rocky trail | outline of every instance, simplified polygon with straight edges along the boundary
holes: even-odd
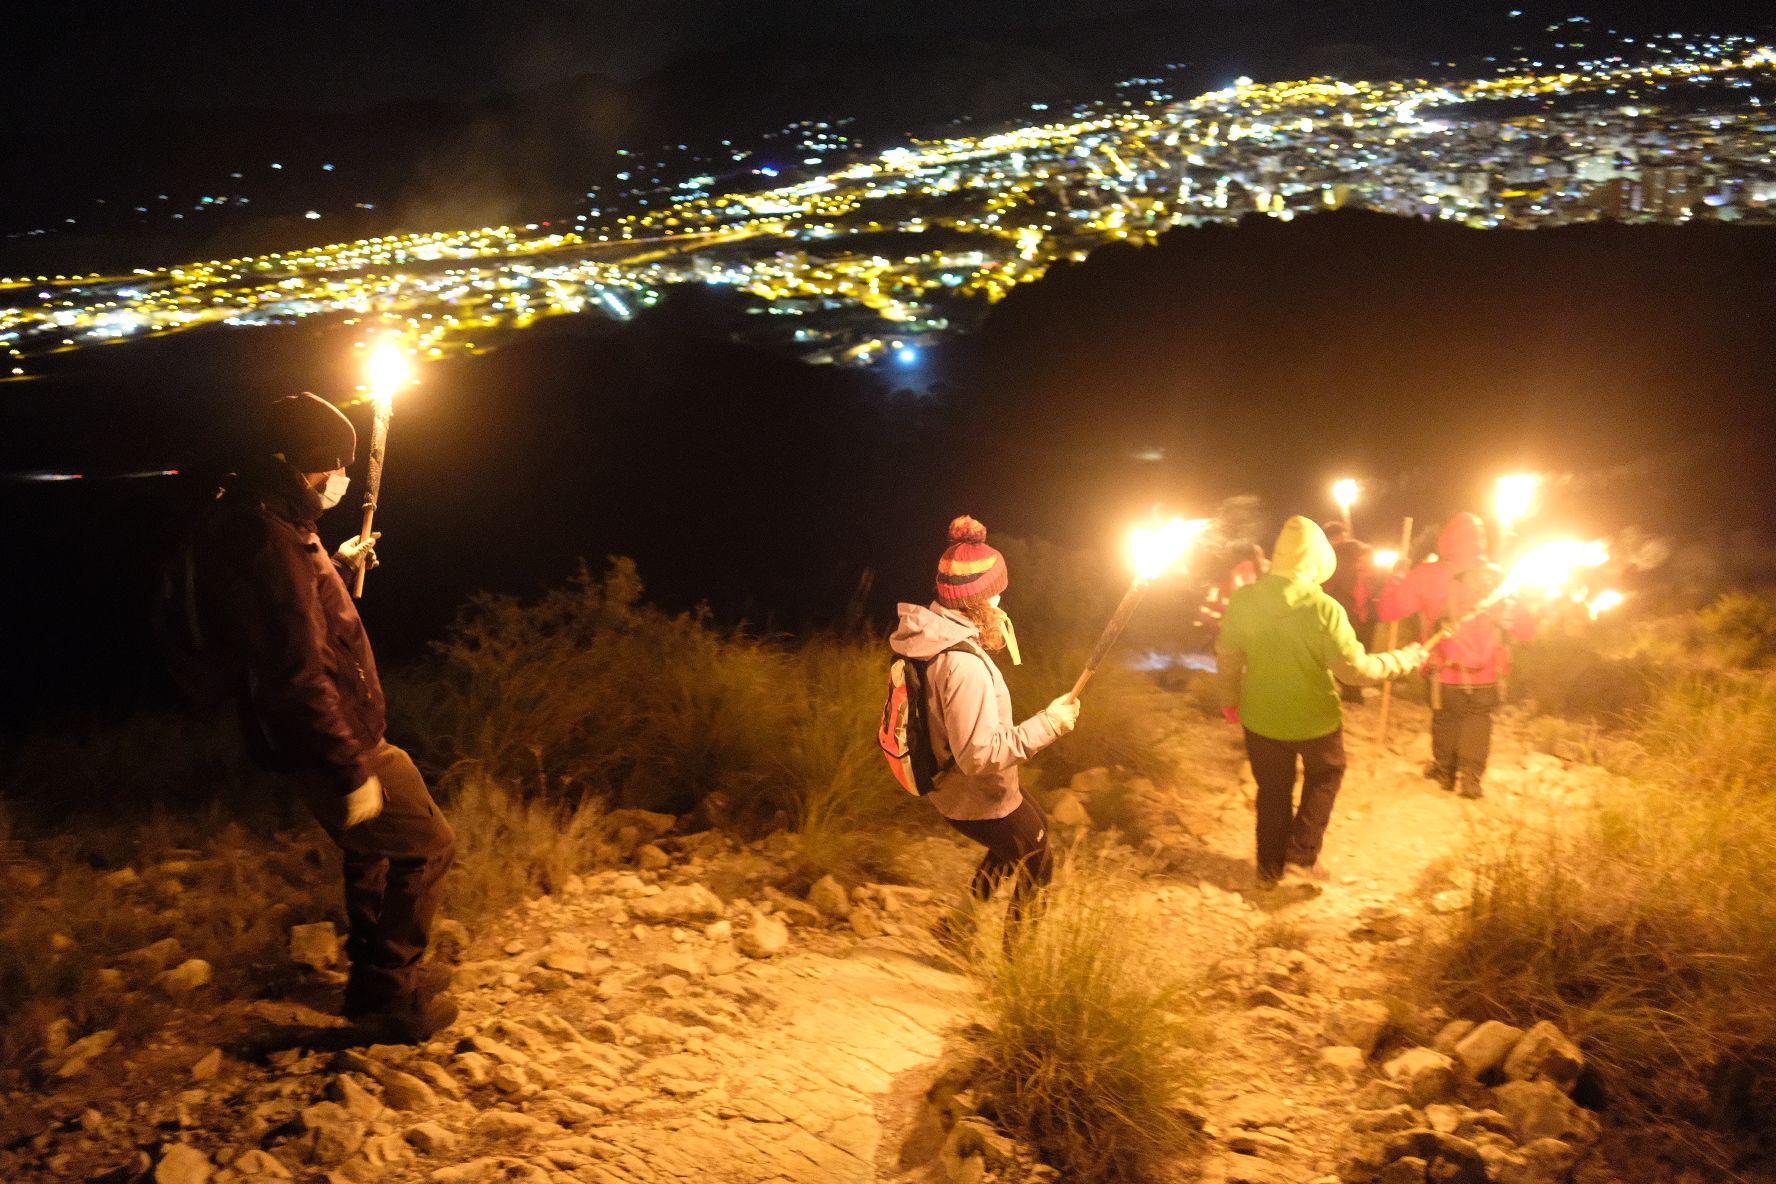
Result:
[[[715,832],[679,836],[669,816],[635,814],[630,861],[528,903],[482,934],[442,925],[440,954],[455,959],[459,1024],[425,1047],[360,1046],[328,1009],[337,998],[336,939],[327,925],[296,932],[292,955],[314,966],[297,990],[278,1000],[206,1002],[207,969],[168,949],[136,953],[119,971],[191,999],[181,1023],[139,1039],[65,1030],[55,1034],[41,1089],[0,1098],[0,1180],[241,1184],[273,1181],[804,1184],[1060,1179],[974,1113],[957,1065],[975,991],[930,935],[934,922],[958,897],[975,856],[961,841],[936,836],[908,843],[900,885],[819,883],[805,900],[778,891],[788,838],[744,845]],[[1195,1104],[1207,1150],[1178,1176],[1211,1184],[1604,1183],[1616,1179],[1588,1154],[1598,1124],[1569,1099],[1581,1054],[1545,1024],[1529,1031],[1420,1012],[1393,999],[1420,930],[1465,905],[1460,856],[1476,837],[1561,811],[1607,774],[1530,750],[1516,725],[1501,726],[1486,800],[1463,802],[1422,779],[1425,712],[1407,705],[1396,718],[1396,752],[1376,745],[1374,701],[1347,716],[1350,769],[1324,854],[1336,881],[1324,891],[1252,889],[1251,790],[1234,731],[1189,711],[1171,729],[1188,782],[1164,787],[1094,769],[1050,801],[1062,832],[1131,811],[1145,829],[1144,923],[1163,928],[1181,963],[1203,969],[1202,1002],[1218,1035],[1203,1064],[1207,1086]]]

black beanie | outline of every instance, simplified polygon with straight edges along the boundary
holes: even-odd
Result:
[[[266,450],[281,457],[300,473],[326,472],[349,465],[355,460],[356,432],[349,419],[333,405],[307,392],[277,399],[264,410],[261,441]]]

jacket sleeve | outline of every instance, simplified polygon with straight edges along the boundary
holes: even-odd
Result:
[[[1015,727],[1000,715],[992,677],[982,664],[987,658],[954,650],[933,661],[930,666],[949,748],[958,768],[968,776],[1003,771],[1025,762],[1059,738],[1046,713],[1040,712]]]
[[[1218,640],[1215,651],[1216,667],[1216,684],[1219,706],[1223,708],[1238,708],[1241,701],[1246,660],[1244,652]]]
[[[317,762],[334,774],[342,795],[362,784],[374,773],[374,751],[363,744],[348,722],[335,685],[325,669],[327,640],[311,567],[304,553],[268,531],[259,535],[245,557],[240,579],[230,600],[245,663],[254,680],[253,705],[281,747],[287,746],[293,755]]]
[[[1357,637],[1342,606],[1326,597],[1321,607],[1327,648],[1324,658],[1325,663],[1339,681],[1351,685],[1375,684],[1403,676],[1414,669],[1415,665],[1401,649],[1374,654],[1368,653]]]
[[[1377,607],[1377,618],[1384,623],[1401,620],[1421,611],[1423,578],[1419,575],[1423,568],[1414,569],[1389,580],[1382,590]]]

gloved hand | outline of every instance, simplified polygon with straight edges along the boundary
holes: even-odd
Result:
[[[375,818],[382,813],[385,802],[383,787],[379,777],[373,774],[362,784],[345,796],[345,825],[347,829]]]
[[[1221,708],[1221,713],[1228,722],[1234,725],[1243,727],[1243,723],[1237,706],[1229,706]]]
[[[1429,658],[1429,650],[1424,644],[1415,642],[1402,646],[1398,652],[1406,664],[1403,673],[1408,673],[1420,669]]]
[[[354,572],[361,566],[367,564],[370,570],[380,565],[375,550],[376,540],[380,538],[382,531],[373,532],[367,540],[361,536],[354,536],[344,541],[335,553],[334,558],[337,563]]]
[[[1058,735],[1065,735],[1073,731],[1078,721],[1080,710],[1080,702],[1069,695],[1061,696],[1050,703],[1044,711]]]

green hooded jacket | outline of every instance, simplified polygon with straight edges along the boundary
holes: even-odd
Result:
[[[1270,572],[1253,584],[1236,590],[1229,599],[1216,650],[1222,706],[1237,706],[1244,726],[1256,734],[1281,741],[1305,741],[1329,735],[1342,725],[1341,705],[1334,678],[1353,685],[1378,683],[1408,673],[1423,662],[1422,647],[1415,646],[1376,655],[1368,654],[1352,629],[1345,610],[1320,587],[1336,569],[1336,554],[1319,526],[1305,517],[1293,516],[1285,524],[1274,547]]]

